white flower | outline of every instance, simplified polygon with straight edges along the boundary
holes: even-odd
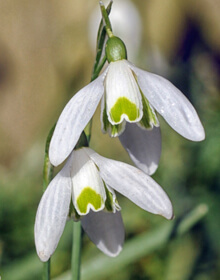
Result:
[[[81,216],[82,226],[90,238],[102,252],[110,256],[114,256],[118,255],[122,248],[124,240],[124,229],[119,206],[116,199],[114,189],[130,199],[140,207],[152,213],[161,215],[168,219],[173,218],[173,212],[172,205],[167,195],[162,189],[153,179],[143,172],[127,164],[102,157],[89,148],[81,148],[73,151],[62,169],[51,182],[44,193],[39,205],[36,216],[35,227],[35,242],[38,255],[42,261],[47,261],[55,250],[62,234],[69,214],[71,201],[74,207],[77,216]]]
[[[193,141],[200,141],[204,139],[205,135],[203,127],[193,106],[183,94],[171,83],[167,80],[159,76],[140,69],[135,66],[125,59],[121,59],[120,53],[114,61],[110,63],[104,73],[95,80],[78,92],[68,103],[61,114],[55,129],[50,146],[49,155],[51,163],[56,166],[63,162],[71,152],[79,139],[81,133],[93,115],[101,99],[101,119],[103,132],[108,132],[112,136],[118,136],[123,145],[126,149],[134,163],[141,169],[149,174],[153,174],[158,166],[161,150],[161,138],[159,124],[154,109],[167,121],[169,125],[181,135],[186,138]],[[113,58],[110,55],[109,62]],[[126,57],[126,53],[121,57]]]

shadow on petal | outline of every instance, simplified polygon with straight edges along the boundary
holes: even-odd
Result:
[[[82,226],[84,230],[87,234],[92,242],[104,253],[109,256],[114,257],[118,255],[121,251],[123,246],[125,233],[122,218],[120,212],[112,213],[103,211],[97,212],[90,211],[89,213],[82,218],[81,223],[82,221]]]
[[[119,138],[122,144],[127,151],[131,159],[137,167],[146,173],[152,175],[156,170],[158,166],[160,158],[161,152],[161,138],[160,127],[155,127],[151,130],[145,130],[141,128],[135,124],[127,123],[126,128],[123,134]]]

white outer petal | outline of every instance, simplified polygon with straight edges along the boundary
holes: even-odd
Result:
[[[168,123],[169,125],[181,135],[186,138],[193,141],[200,141],[204,140],[205,136],[204,129],[196,112],[192,105],[182,92],[178,89],[169,81],[162,77],[148,72],[140,69],[136,67],[130,63],[130,67],[135,73],[137,77],[139,86],[150,103],[157,111]]]
[[[48,260],[55,250],[62,234],[64,229],[68,214],[71,197],[71,182],[70,177],[68,174],[68,166],[66,165],[56,176],[51,182],[48,187],[44,193],[39,205],[37,211],[34,230],[35,234],[35,243],[37,252],[40,259],[44,262]]]
[[[139,111],[139,116],[135,121],[130,121],[126,114],[121,115],[121,120],[117,124],[122,122],[124,118],[127,122],[136,122],[140,120],[143,116],[141,96],[137,83],[130,68],[129,68],[128,64],[126,60],[119,60],[121,61],[111,62],[109,65],[108,72],[106,76],[105,82],[106,106],[106,110],[109,120],[113,125],[116,124],[112,119],[110,115],[110,111],[120,97],[126,97],[130,101],[135,104]]]
[[[103,180],[110,186],[114,189],[130,199],[133,202],[143,209],[152,213],[161,215],[168,219],[172,219],[173,215],[173,210],[172,205],[170,200],[166,194],[163,190],[152,178],[142,171],[134,167],[124,163],[102,157],[90,149],[89,150],[90,156],[100,169],[100,174]]]
[[[104,113],[105,107],[105,94],[104,94],[101,100],[101,112],[100,117],[101,127],[102,133],[106,133],[108,131],[105,131],[104,127],[103,116],[105,112]]]
[[[81,219],[83,229],[87,234],[92,242],[104,253],[109,256],[114,257],[118,255],[121,252],[124,241],[124,236],[125,236],[123,223],[120,212],[116,211],[116,213],[111,213],[102,211],[96,212],[91,211]]]
[[[59,165],[66,159],[73,149],[77,142],[83,130],[93,115],[103,94],[104,90],[103,81],[106,74],[106,70],[102,75],[92,82],[75,94],[72,98],[67,104],[63,110],[59,118],[54,131],[51,141],[49,149],[49,156],[51,163],[55,166]]]
[[[72,188],[73,188],[72,195],[72,200],[75,207],[79,215],[86,215],[92,208],[94,212],[102,210],[105,206],[106,195],[103,182],[101,178],[98,170],[96,166],[86,152],[84,148],[73,151],[69,159],[71,168],[71,172]],[[93,190],[101,196],[102,202],[100,207],[96,210],[92,204],[88,203],[86,213],[81,212],[77,203],[78,198],[86,186]]]
[[[161,152],[161,138],[160,127],[154,127],[150,130],[145,130],[139,127],[138,125],[134,124],[127,123],[126,128],[123,134],[119,136],[119,138],[122,144],[127,151],[131,159],[135,165],[146,173],[152,175],[156,170],[158,166],[160,158]]]

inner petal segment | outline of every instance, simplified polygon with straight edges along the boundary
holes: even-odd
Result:
[[[69,165],[71,169],[72,193],[72,199],[73,205],[78,215],[86,215],[91,209],[96,212],[104,209],[105,205],[106,195],[104,185],[99,173],[99,171],[94,163],[90,158],[86,152],[86,148],[81,148],[77,150],[74,150],[70,159],[71,161]]]
[[[143,114],[142,109],[142,101],[140,92],[139,88],[132,71],[131,71],[126,60],[121,60],[114,62],[110,63],[106,77],[105,82],[105,93],[104,93],[106,105],[106,110],[109,122],[113,125],[120,124],[124,120],[130,122],[137,122],[141,120]]]

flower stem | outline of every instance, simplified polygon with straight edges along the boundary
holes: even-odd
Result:
[[[50,280],[50,258],[48,261],[43,264],[43,278],[41,279],[46,280]]]
[[[80,278],[80,273],[81,255],[81,222],[79,221],[77,222],[73,222],[73,236],[72,253],[71,268],[72,272],[72,276],[71,280],[79,280]]]
[[[91,81],[93,81],[98,75],[100,71],[98,72],[97,70],[99,67],[100,61],[104,55],[103,55],[105,52],[105,44],[107,40],[108,35],[107,37],[105,26],[105,23],[102,18],[99,25],[99,27],[97,37],[96,52],[96,56],[94,65],[93,70],[92,78]],[[110,2],[106,9],[107,14],[109,15],[111,11],[112,3],[113,3],[111,0]],[[93,74],[97,73],[96,75]],[[101,63],[103,62],[102,60]],[[106,62],[106,59],[105,60]]]
[[[111,24],[109,19],[108,14],[104,5],[102,1],[100,1],[100,6],[103,20],[105,24],[105,27],[107,34],[109,38],[112,37],[113,37],[112,29]],[[112,2],[111,0],[110,4]]]
[[[51,181],[53,177],[53,173],[54,167],[50,162],[49,157],[49,147],[52,136],[56,125],[56,123],[51,129],[47,137],[45,148],[44,166],[43,169],[43,190],[44,192]]]
[[[100,63],[92,74],[91,81],[95,80],[98,76],[102,69],[106,61],[106,54],[102,59]]]
[[[81,252],[81,223],[80,221],[78,222],[73,222],[73,234],[72,255],[71,268],[72,276],[72,280],[79,280],[80,278],[80,274]],[[98,76],[102,69],[106,61],[106,56],[104,55],[101,60],[101,55],[105,42],[106,32],[107,32],[103,25],[102,20],[100,23],[98,35],[97,46],[97,50],[96,59],[94,64],[93,71],[91,77],[91,81],[95,80]],[[91,138],[92,120],[92,118],[84,130],[87,139],[88,145],[89,143]],[[112,2],[113,1],[111,1],[108,7],[108,8],[107,12],[110,13]]]
[[[100,63],[98,65],[94,66],[93,73],[92,72],[91,82],[97,78],[103,67],[106,61],[106,54],[102,59]],[[89,143],[91,138],[92,124],[92,119],[91,119],[85,128],[84,131],[86,135],[88,143]]]
[[[91,79],[91,82],[96,79],[99,75],[106,61],[105,49],[105,45],[107,38],[109,35],[107,32],[106,25],[106,21],[107,23],[109,28],[112,35],[111,29],[112,30],[110,22],[108,16],[110,14],[113,1],[110,1],[106,9],[105,8],[102,2],[100,0],[100,5],[103,17],[103,18],[100,23],[98,31],[97,39],[96,54],[95,62],[93,68]],[[91,138],[92,122],[92,118],[84,130],[85,133],[87,138],[88,143],[89,143]]]

